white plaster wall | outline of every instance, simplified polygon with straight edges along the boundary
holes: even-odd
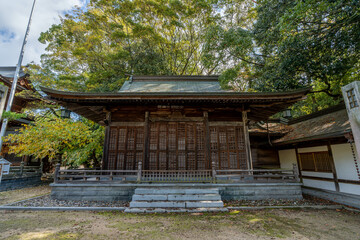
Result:
[[[326,181],[317,180],[309,179],[305,179],[304,177],[303,182],[304,186],[306,186],[316,188],[323,189],[327,190],[336,191],[334,182]]]
[[[340,191],[341,192],[352,194],[355,194],[360,195],[360,185],[344,183],[339,183]]]
[[[280,164],[280,168],[285,169],[291,169],[293,168],[293,164],[297,164],[296,155],[295,149],[289,149],[285,150],[280,150],[278,151]]]
[[[325,145],[323,146],[310,147],[304,148],[298,148],[298,152],[301,153],[313,152],[317,152],[328,151],[327,146]]]
[[[302,171],[302,175],[305,176],[311,176],[318,177],[329,178],[333,179],[333,173],[329,172],[318,172],[306,171]]]
[[[335,165],[338,179],[355,180],[359,180],[355,166],[354,160],[353,157],[351,150],[350,144],[346,143],[347,144],[341,144],[331,145]]]
[[[353,180],[359,180],[355,167],[353,156],[351,151],[350,144],[346,143],[347,144],[341,144],[331,145],[335,166],[337,173],[338,179]],[[296,153],[295,149],[289,149],[285,150],[278,150],[279,155],[280,167],[286,169],[291,169],[293,163],[297,163],[296,157]],[[327,190],[336,191],[334,182],[330,181],[326,181],[310,179],[303,179],[304,186],[322,189]],[[344,183],[339,183],[340,192],[360,195],[360,185]],[[333,174],[331,173],[306,171],[302,171],[302,175],[305,176],[321,177],[326,178],[333,179]],[[300,153],[312,152],[327,151],[327,146],[323,146],[304,148],[299,148],[298,151]]]

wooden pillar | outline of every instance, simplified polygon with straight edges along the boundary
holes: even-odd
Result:
[[[59,173],[61,164],[59,163],[57,163],[55,169],[54,179],[54,183],[58,183],[59,177]]]
[[[330,143],[329,141],[327,144],[328,151],[330,158],[330,165],[332,170],[334,182],[335,188],[338,193],[340,190],[339,183],[338,181],[336,169],[333,157],[333,155]]]
[[[295,149],[297,164],[299,174],[300,182],[303,182],[302,174],[299,155],[298,151],[298,147],[296,146],[295,145]]]
[[[150,132],[149,125],[149,113],[147,110],[145,113],[144,131],[144,148],[142,162],[143,169],[149,169],[149,165],[148,161],[149,157],[149,130]]]
[[[203,114],[204,119],[205,135],[205,157],[207,161],[208,166],[208,169],[212,168],[211,157],[211,149],[210,136],[210,132],[208,116],[208,112],[206,111],[204,111]]]
[[[105,125],[106,123],[105,134],[103,150],[102,165],[102,169],[104,170],[108,169],[108,153],[109,149],[110,133],[111,114],[111,113],[112,112],[106,112],[106,116]]]
[[[248,169],[252,170],[253,168],[252,156],[251,151],[250,141],[248,129],[248,123],[247,125],[248,120],[247,117],[247,113],[246,111],[242,111],[243,126],[244,136],[245,146],[247,159],[248,165]]]

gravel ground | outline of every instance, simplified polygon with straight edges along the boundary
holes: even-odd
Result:
[[[307,195],[303,195],[304,198],[300,200],[288,200],[282,199],[274,200],[276,199],[262,200],[250,201],[250,200],[228,201],[224,201],[224,205],[227,207],[231,207],[250,206],[302,206],[307,205],[305,206],[312,205],[338,205],[340,204],[334,202],[314,197]]]
[[[49,194],[51,192],[51,188],[47,184],[46,184],[34,187],[28,187],[20,189],[6,191],[0,192],[0,206],[2,205],[9,204],[14,202],[32,198]]]
[[[8,204],[8,206],[12,206],[33,207],[126,207],[128,206],[128,202],[121,201],[109,202],[87,201],[72,201],[68,200],[64,201],[53,199],[51,199],[50,195],[47,195],[39,197],[12,204]]]
[[[38,197],[20,202],[11,204],[9,206],[37,207],[128,207],[129,202],[120,201],[112,202],[86,201],[62,201],[54,199],[51,199],[50,195],[46,195],[44,196]],[[336,205],[337,203],[309,196],[304,196],[304,199],[300,200],[277,200],[273,199],[252,201],[247,200],[235,201],[223,201],[226,207],[252,206],[293,206],[316,205]]]

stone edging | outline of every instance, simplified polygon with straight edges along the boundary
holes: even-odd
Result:
[[[9,210],[14,211],[12,210],[29,211],[123,211],[127,208],[125,207],[29,207],[11,206],[0,206],[0,210]]]
[[[9,210],[14,211],[18,210],[23,211],[125,211],[126,207],[30,207],[8,206],[0,206],[0,210]],[[343,205],[302,205],[300,206],[262,206],[250,207],[246,206],[240,207],[227,207],[228,210],[251,210],[274,209],[299,209],[297,208],[304,209],[344,209],[352,211],[360,212],[359,210],[354,209],[342,206]]]
[[[226,207],[230,210],[253,210],[272,209],[299,209],[297,208],[304,209],[342,209],[346,208],[342,205],[300,205],[298,206],[250,206],[232,207]]]

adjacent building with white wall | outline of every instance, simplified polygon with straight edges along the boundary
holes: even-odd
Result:
[[[278,149],[279,160],[281,168],[291,168],[292,164],[297,164],[299,168],[300,177],[303,183],[303,193],[314,195],[354,206],[360,206],[360,177],[359,160],[357,156],[356,147],[351,139],[352,131],[345,105],[342,104],[337,106],[305,116],[290,121],[288,125],[288,133],[284,136],[274,141]]]

